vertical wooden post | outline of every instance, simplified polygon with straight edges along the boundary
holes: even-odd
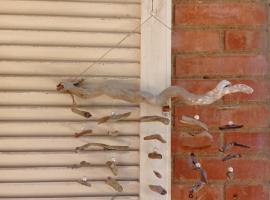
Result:
[[[140,125],[140,194],[140,200],[171,200],[171,125],[165,125],[156,122],[150,123],[142,123]],[[147,23],[142,26],[141,31],[141,90],[150,92],[154,94],[159,94],[164,89],[171,85],[171,31],[159,22],[153,17]],[[142,0],[142,23],[152,14],[154,15],[170,28],[171,26],[171,9],[172,5],[170,0]],[[145,104],[141,104],[141,116],[150,115],[157,115],[162,116],[162,108]],[[166,139],[167,143],[163,144],[157,141],[144,141],[143,139],[146,135],[155,134],[161,134]],[[168,192],[165,197],[153,192],[149,188],[150,184],[155,185],[162,185]],[[156,150],[164,156],[161,160],[153,160],[148,158],[148,153]],[[162,179],[159,179],[154,175],[153,170],[159,171],[162,175]],[[166,117],[170,118],[170,113]],[[167,105],[171,105],[169,101]]]

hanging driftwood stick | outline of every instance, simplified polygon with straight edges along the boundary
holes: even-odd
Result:
[[[207,183],[201,182],[203,181],[199,181],[195,183],[192,187],[192,188],[189,193],[189,198],[193,198],[195,193],[199,192],[205,185]]]
[[[117,150],[121,151],[128,150],[129,148],[129,146],[116,146],[110,145],[99,143],[87,143],[87,144],[77,147],[76,146],[76,150],[75,148],[76,152],[82,151],[87,149],[88,148],[95,147],[99,147],[105,150]]]
[[[92,134],[93,133],[92,130],[84,130],[78,133],[76,133],[73,135],[77,138],[83,136],[87,134]]]
[[[123,191],[123,187],[114,179],[110,177],[109,176],[105,182],[107,185],[111,186],[114,190],[118,192],[122,192]]]
[[[74,106],[71,108],[72,112],[84,117],[85,118],[89,118],[93,115],[89,112],[81,110]]]
[[[148,154],[148,157],[151,159],[162,159],[162,154],[160,154],[155,151],[153,152]]]
[[[115,122],[125,119],[131,115],[131,112],[126,112],[128,113],[118,114],[114,114],[100,118],[98,121],[98,124],[109,122]]]
[[[208,126],[204,123],[192,117],[190,117],[183,115],[181,120],[180,121],[181,123],[188,124],[192,126],[197,126],[203,129],[208,131]]]
[[[243,156],[239,153],[233,153],[229,154],[224,157],[223,157],[222,161],[226,161],[236,158],[240,158]]]
[[[167,192],[162,186],[158,185],[149,185],[149,187],[152,191],[157,193],[161,195],[166,195],[167,193]]]
[[[85,167],[90,167],[91,165],[89,162],[85,161],[81,161],[80,164],[76,164],[71,166],[72,169],[80,168]]]
[[[157,140],[161,142],[162,143],[166,143],[166,140],[159,134],[155,134],[147,136],[146,137],[145,135],[144,140]]]
[[[162,177],[162,176],[159,172],[154,170],[153,172],[157,178],[161,179]]]
[[[215,88],[204,94],[195,94],[191,93],[182,87],[174,86],[169,87],[156,96],[148,92],[140,91],[133,86],[129,86],[126,82],[116,81],[105,81],[101,83],[95,84],[97,83],[87,84],[89,85],[83,84],[83,79],[79,82],[67,81],[59,83],[57,86],[57,90],[60,92],[68,92],[77,96],[81,98],[92,98],[103,95],[106,95],[112,98],[124,100],[133,103],[147,103],[162,106],[166,105],[168,100],[173,97],[181,98],[186,104],[193,105],[200,105],[211,104],[216,101],[220,99],[224,96],[228,94],[237,93],[241,92],[242,93],[250,94],[254,91],[252,88],[244,84],[240,84],[232,85],[231,82],[224,80],[219,82]]]
[[[235,142],[234,141],[227,144],[224,144],[219,150],[219,151],[224,153],[228,150],[235,146],[237,147],[246,148],[250,148],[250,146],[249,146]]]
[[[118,169],[115,162],[113,161],[108,161],[107,160],[106,165],[112,172],[116,177],[118,174]]]
[[[245,127],[242,125],[232,124],[228,124],[226,125],[220,126],[219,129],[222,130],[239,129]]]
[[[139,121],[142,122],[160,122],[166,125],[167,125],[171,122],[170,121],[168,118],[157,116],[144,116],[140,118]]]

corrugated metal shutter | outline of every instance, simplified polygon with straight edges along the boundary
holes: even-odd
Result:
[[[114,196],[120,196],[114,200],[138,200],[139,186],[139,123],[134,121],[128,121],[107,125],[97,125],[96,119],[115,112],[123,112],[132,111],[132,119],[139,117],[139,105],[132,105],[128,103],[103,97],[85,101],[78,100],[79,104],[92,113],[94,117],[89,121],[83,119],[70,111],[71,99],[69,95],[56,93],[56,85],[62,80],[68,79],[79,73],[113,46],[140,23],[140,0],[135,0],[0,0],[0,75],[0,199],[40,199],[109,200]],[[127,39],[120,47],[115,49],[105,57],[103,62],[95,65],[85,74],[86,81],[103,81],[107,79],[120,79],[139,84],[140,74],[140,32]],[[88,142],[99,142],[115,145],[129,145],[131,150],[122,152],[116,151],[93,151],[78,153],[74,153],[74,148]],[[120,166],[120,173],[117,178],[125,188],[122,193],[115,193],[104,181],[108,176],[113,176],[109,169],[105,168],[105,163],[114,158]],[[73,133],[92,128],[94,136],[75,138]],[[82,161],[89,161],[93,166],[89,168],[70,169],[68,166],[80,163]],[[90,188],[75,182],[85,176],[93,183]],[[108,130],[117,130],[122,134],[118,137],[111,137],[106,134]]]

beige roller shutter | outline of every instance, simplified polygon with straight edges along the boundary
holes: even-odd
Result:
[[[140,107],[120,100],[113,100],[107,97],[100,97],[90,100],[78,100],[78,103],[94,115],[90,120],[86,120],[76,115],[70,111],[71,99],[69,95],[56,93],[56,85],[62,80],[70,79],[81,72],[135,28],[140,22],[140,12],[141,6],[139,0],[0,0],[0,151],[0,199],[17,199],[24,200],[28,199],[57,200],[69,199],[76,200],[110,200],[115,196],[114,200],[137,200],[139,195],[139,123],[132,120],[140,116]],[[94,65],[83,77],[88,81],[96,82],[111,79],[123,80],[139,85],[140,81],[140,31],[133,34],[103,59],[101,63]],[[116,145],[130,145],[130,151],[103,151],[99,150],[75,153],[73,149],[89,142],[95,142]],[[118,193],[104,183],[107,177],[114,175],[104,164],[114,158],[119,166],[119,174],[116,178],[122,184],[124,189],[122,193]],[[132,111],[131,120],[110,125],[97,125],[96,120],[113,112],[122,113]],[[74,139],[74,133],[92,128],[94,135]],[[71,169],[71,165],[78,164],[82,161],[90,162],[93,166],[85,168]],[[93,187],[87,187],[76,183],[83,177],[87,177]],[[118,137],[112,137],[107,135],[108,130],[117,130],[122,134]]]

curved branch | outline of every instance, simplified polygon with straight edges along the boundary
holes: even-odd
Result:
[[[204,94],[194,94],[181,87],[175,86],[171,86],[164,90],[158,95],[154,95],[148,92],[140,91],[133,86],[128,85],[124,82],[118,81],[106,81],[102,83],[88,85],[87,88],[81,79],[79,82],[74,82],[70,81],[62,82],[57,86],[57,90],[62,92],[70,93],[84,99],[92,98],[103,95],[106,95],[110,97],[115,99],[119,99],[127,101],[131,103],[145,103],[162,106],[167,104],[168,100],[173,97],[181,98],[186,104],[193,105],[204,105],[213,103],[228,94],[237,93],[244,93],[249,94],[253,93],[253,89],[245,84],[240,84],[232,85],[229,81],[223,80],[219,82],[215,88]]]

